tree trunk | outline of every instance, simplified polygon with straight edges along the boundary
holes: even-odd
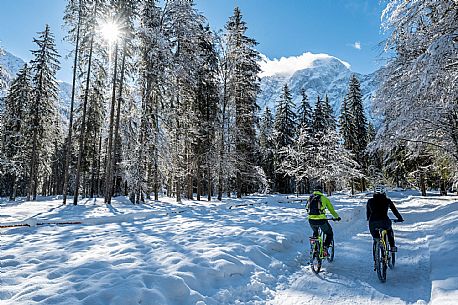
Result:
[[[209,163],[207,160],[207,197],[208,201],[211,201],[212,191],[212,185],[211,172],[211,168]]]
[[[29,187],[28,193],[27,196],[27,201],[36,199],[36,188],[37,180],[36,176],[37,176],[36,172],[37,154],[37,129],[38,127],[36,122],[36,118],[37,114],[35,114],[34,126],[32,140],[32,155],[30,165]]]
[[[427,196],[426,189],[426,185],[425,181],[424,174],[422,171],[420,174],[420,181],[421,195],[423,196]]]
[[[81,122],[81,128],[79,140],[79,149],[78,154],[77,169],[75,181],[75,185],[74,198],[73,205],[77,205],[80,182],[81,168],[82,158],[84,147],[84,143],[86,123],[86,117],[87,105],[89,93],[89,88],[91,71],[93,50],[94,34],[92,34],[91,37],[89,53],[87,73],[86,79],[85,90],[83,105],[83,110]]]
[[[440,184],[440,193],[442,196],[446,196],[447,195],[447,191],[446,184],[444,179],[441,179]]]
[[[66,202],[68,189],[69,171],[69,166],[71,157],[72,143],[73,121],[74,104],[76,87],[76,76],[78,59],[79,47],[80,32],[81,18],[81,0],[80,0],[79,5],[78,20],[76,37],[75,52],[73,66],[73,71],[72,88],[69,118],[68,136],[67,141],[65,153],[64,177],[63,188],[63,203],[65,206]]]
[[[236,176],[237,182],[236,180],[237,192],[237,198],[242,198],[242,180],[240,172],[239,174],[238,172]]]
[[[118,43],[116,43],[115,46],[114,73],[113,71],[113,82],[111,102],[110,113],[109,125],[108,140],[108,144],[106,158],[105,183],[105,204],[111,204],[112,188],[113,188],[112,159],[115,156],[112,156],[113,146],[114,121],[114,117],[116,101],[116,87],[117,73],[118,51]]]

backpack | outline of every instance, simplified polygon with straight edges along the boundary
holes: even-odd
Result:
[[[322,208],[321,195],[315,194],[311,196],[310,195],[309,201],[307,207],[307,211],[309,215],[319,215],[323,214],[322,212]]]

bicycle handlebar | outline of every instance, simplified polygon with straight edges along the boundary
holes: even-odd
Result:
[[[326,220],[331,221],[338,221],[338,219],[336,218],[326,218]]]

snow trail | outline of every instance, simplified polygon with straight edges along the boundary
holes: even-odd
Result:
[[[364,193],[353,197],[343,194],[336,194],[330,198],[343,221],[331,223],[335,232],[336,254],[334,263],[324,262],[323,271],[318,275],[313,274],[308,263],[308,237],[311,233],[302,201],[284,196],[253,196],[242,199],[226,199],[222,202],[208,202],[186,201],[181,204],[165,201],[132,206],[125,198],[117,198],[110,207],[104,204],[102,200],[82,200],[78,206],[61,206],[59,200],[48,198],[38,202],[23,202],[18,204],[0,203],[0,224],[13,223],[53,222],[77,220],[83,224],[63,226],[49,225],[4,229],[0,229],[0,304],[89,304],[222,305],[361,304],[429,304],[434,305],[453,304],[458,296],[458,268],[454,261],[458,245],[458,200],[455,196],[422,198],[415,192],[394,192],[390,194],[406,222],[394,225],[398,249],[396,267],[388,272],[386,283],[380,283],[373,269],[371,250],[372,242],[365,219],[365,206],[368,198]]]

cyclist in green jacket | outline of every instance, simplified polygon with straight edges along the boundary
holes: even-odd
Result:
[[[333,239],[333,233],[332,228],[327,219],[326,214],[326,208],[338,222],[341,219],[335,211],[333,206],[328,198],[322,193],[323,190],[320,184],[319,186],[315,187],[313,193],[310,197],[308,201],[307,207],[308,217],[309,223],[313,231],[313,237],[318,237],[318,227],[325,233],[326,237],[323,245],[326,251]]]

